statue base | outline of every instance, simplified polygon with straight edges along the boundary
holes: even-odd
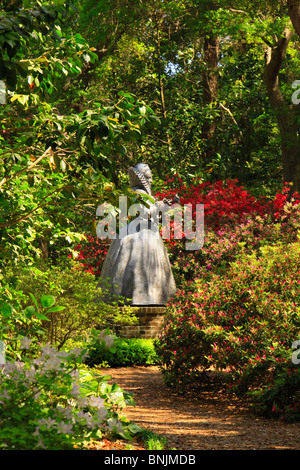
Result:
[[[139,318],[138,324],[129,324],[115,325],[114,330],[115,334],[119,337],[128,338],[134,338],[155,339],[162,331],[163,324],[166,310],[165,306],[132,306],[134,309],[134,314]]]

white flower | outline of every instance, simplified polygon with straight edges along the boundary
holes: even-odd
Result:
[[[60,433],[69,434],[73,433],[73,426],[71,422],[71,424],[67,424],[67,423],[62,422],[57,425],[57,432]]]
[[[52,347],[51,347],[49,343],[47,344],[41,348],[42,354],[45,356],[49,356],[55,352],[55,349]]]
[[[72,387],[71,394],[73,397],[77,397],[80,391],[80,388],[78,383],[74,382],[73,381]]]
[[[40,438],[36,446],[36,448],[41,448],[46,449],[46,448],[41,439],[42,438]]]
[[[61,364],[61,359],[55,356],[51,357],[44,363],[44,370],[46,371],[48,370],[59,369]]]
[[[114,342],[114,337],[112,336],[107,335],[104,330],[99,334],[98,338],[100,341],[104,341],[107,347],[109,348],[113,346]]]
[[[94,421],[94,417],[86,413],[84,419],[85,417],[85,425],[91,429],[94,429],[97,425],[98,424]]]
[[[33,368],[32,368],[28,371],[26,371],[26,381],[29,383],[36,382],[36,370]]]
[[[23,337],[21,340],[20,348],[23,349],[29,349],[30,345],[32,341],[32,340],[26,337]]]
[[[116,418],[108,420],[107,424],[108,424],[109,429],[113,432],[117,433],[118,432],[122,432],[122,425]]]
[[[84,408],[88,405],[88,401],[86,397],[84,396],[79,396],[77,399],[77,404],[79,408]]]
[[[91,396],[89,399],[89,406],[93,407],[91,408],[96,408],[98,409],[103,408],[104,404],[104,399],[99,398],[101,397]]]
[[[85,419],[87,414],[87,413],[81,410],[77,413],[77,418],[80,419]]]
[[[110,348],[113,346],[114,342],[114,338],[112,336],[108,336],[108,334],[104,339],[105,342],[107,347]]]
[[[46,429],[49,430],[53,428],[56,424],[56,420],[49,417],[50,418],[43,418],[39,420],[37,420],[37,422],[39,425],[39,427],[43,425],[46,425]]]
[[[106,418],[107,414],[108,413],[106,408],[102,408],[98,410],[96,416],[98,420],[102,421]]]
[[[70,354],[75,355],[75,357],[79,357],[83,350],[84,349],[76,348],[72,348],[74,349],[70,350]]]
[[[6,399],[10,399],[11,398],[7,391],[8,390],[4,390],[4,391],[0,396],[0,404],[4,404],[4,400]]]
[[[58,416],[63,417],[63,419],[71,421],[72,419],[73,421],[73,415],[72,408],[66,408],[58,405],[57,408]]]
[[[17,364],[9,361],[5,364],[4,368],[4,372],[7,374],[11,374],[16,371],[18,370]]]

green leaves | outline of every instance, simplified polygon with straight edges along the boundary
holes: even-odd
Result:
[[[66,248],[78,237],[79,230],[74,229],[74,214],[81,215],[76,204],[95,204],[95,199],[103,196],[103,181],[110,181],[118,161],[125,160],[132,142],[139,142],[145,130],[158,125],[158,119],[147,105],[130,93],[119,92],[115,102],[100,103],[93,97],[81,113],[71,113],[68,101],[76,103],[80,94],[85,95],[81,89],[81,83],[72,79],[82,71],[87,73],[98,59],[95,48],[89,46],[81,33],[66,26],[65,17],[73,9],[69,2],[57,1],[48,5],[43,2],[26,2],[27,7],[18,11],[0,12],[0,77],[6,81],[7,91],[6,106],[0,106],[1,127],[0,132],[1,149],[0,154],[0,189],[1,193],[0,228],[1,259],[19,261],[42,255],[41,241],[43,237],[49,253],[58,240],[63,240]],[[51,150],[44,156],[46,149]]]
[[[4,303],[0,308],[0,313],[2,318],[8,318],[12,315],[13,311],[13,310],[10,304],[6,303]]]
[[[29,336],[33,339],[42,338],[45,334],[45,323],[50,322],[52,315],[65,309],[65,306],[54,306],[56,301],[54,295],[42,295],[39,300],[30,292],[29,296],[33,304],[23,307],[16,301],[21,292],[15,291],[7,284],[3,294],[0,290],[0,339],[6,341],[9,346],[9,357],[19,353],[14,349],[14,343],[13,336]],[[14,294],[12,300],[6,300],[9,290]],[[25,295],[22,304],[26,298],[28,304],[28,300]]]
[[[109,107],[100,107],[100,104],[95,103],[96,109],[88,109],[79,114],[68,116],[67,121],[66,130],[70,135],[74,135],[76,144],[83,150],[80,159],[81,163],[87,163],[95,168],[106,172],[112,164],[110,157],[113,154],[122,155],[126,155],[126,147],[124,144],[141,138],[143,129],[150,125],[157,126],[158,120],[152,110],[144,104],[136,100],[134,96],[127,93],[119,93],[121,99],[117,105]]]
[[[62,1],[46,5],[39,3],[32,8],[25,8],[14,12],[1,12],[0,17],[0,79],[5,80],[10,90],[15,90],[17,83],[18,77],[24,78],[33,75],[35,86],[51,93],[53,88],[53,75],[60,74],[78,73],[81,69],[82,62],[93,62],[98,58],[90,49],[80,34],[66,38],[62,38],[59,22],[67,17],[68,12],[73,11],[74,7],[70,2]],[[28,50],[33,42],[38,42],[38,52],[36,48],[33,54]],[[55,47],[51,50],[51,42],[57,41],[61,43],[60,48]],[[83,61],[79,56],[83,53]],[[65,58],[68,56],[67,51],[69,51],[69,59]]]
[[[36,312],[36,311],[35,307],[31,306],[29,306],[24,309],[25,316],[28,318],[31,318]]]
[[[35,304],[37,308],[37,311],[33,312],[36,317],[41,320],[51,321],[50,320],[48,314],[50,313],[54,313],[59,312],[65,309],[67,307],[63,306],[57,306],[53,307],[56,301],[55,297],[52,295],[42,295],[40,298],[40,303],[43,308],[41,312],[39,308],[38,307],[37,303],[35,300]],[[31,297],[33,298],[33,296],[31,293]]]
[[[50,295],[43,295],[40,299],[41,304],[44,308],[48,308],[53,306],[55,304],[55,300],[54,296]]]

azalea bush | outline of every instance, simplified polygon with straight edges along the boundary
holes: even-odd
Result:
[[[198,279],[188,283],[179,291],[168,307],[163,332],[156,344],[158,354],[161,360],[163,373],[167,384],[183,386],[192,380],[196,380],[202,372],[212,368],[223,373],[230,388],[240,394],[247,392],[254,386],[266,385],[266,380],[271,377],[275,378],[278,369],[283,363],[292,365],[292,343],[300,337],[300,241],[287,245],[283,244],[261,247],[259,254],[240,254],[239,258],[222,274],[212,273],[210,278]]]
[[[267,383],[261,389],[252,391],[251,394],[253,402],[253,408],[255,412],[271,417],[280,418],[287,422],[300,422],[300,403],[299,399],[300,381],[300,369],[298,364],[292,364],[289,360],[277,365],[272,376],[268,378]]]
[[[101,272],[102,265],[106,256],[110,243],[110,239],[100,239],[96,236],[92,235],[87,235],[81,242],[74,247],[76,261],[83,267],[85,271],[97,276],[98,278]]]
[[[135,404],[130,393],[125,392],[116,384],[108,384],[109,376],[94,374],[90,371],[85,369],[82,364],[86,354],[86,350],[76,349],[68,351],[59,351],[48,344],[41,347],[39,353],[32,357],[30,350],[31,339],[23,337],[20,348],[22,355],[21,360],[6,362],[0,369],[0,448],[6,450],[36,450],[43,449],[56,450],[84,448],[90,439],[101,439],[105,437],[120,436],[129,440],[140,429],[120,415],[122,408],[128,404]]]
[[[204,204],[205,216],[205,226],[217,229],[225,225],[238,223],[245,214],[250,214],[263,215],[272,208],[270,202],[263,197],[257,199],[251,195],[243,186],[239,185],[237,180],[218,181],[214,183],[206,182],[201,182],[201,179],[196,179],[192,185],[186,186],[179,177],[174,177],[167,180],[168,185],[173,184],[175,189],[170,189],[166,188],[156,193],[156,197],[160,199],[171,197],[178,193],[181,204]]]
[[[300,204],[294,204],[291,202],[286,202],[282,209],[276,214],[276,221],[273,214],[267,213],[261,216],[253,214],[245,215],[237,225],[228,224],[217,230],[214,230],[209,227],[205,228],[205,243],[201,250],[193,251],[185,251],[185,241],[174,241],[166,242],[168,247],[169,257],[177,284],[180,285],[185,280],[192,280],[199,277],[210,277],[212,272],[226,272],[231,262],[235,261],[241,254],[259,253],[260,248],[267,245],[275,245],[279,243],[289,244],[297,241],[297,235],[300,228]]]

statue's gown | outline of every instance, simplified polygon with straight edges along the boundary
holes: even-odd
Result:
[[[125,227],[126,235],[112,240],[102,267],[100,278],[99,286],[102,287],[107,283],[109,284],[108,292],[105,297],[106,302],[110,300],[114,301],[118,300],[117,296],[121,296],[126,299],[125,304],[134,305],[165,305],[169,299],[176,293],[176,287],[167,252],[159,232],[159,228],[156,222],[160,203],[150,204],[149,208],[145,208],[144,215],[140,218],[136,218]],[[138,189],[139,192],[146,193],[143,189]],[[138,219],[143,223],[137,224]]]

